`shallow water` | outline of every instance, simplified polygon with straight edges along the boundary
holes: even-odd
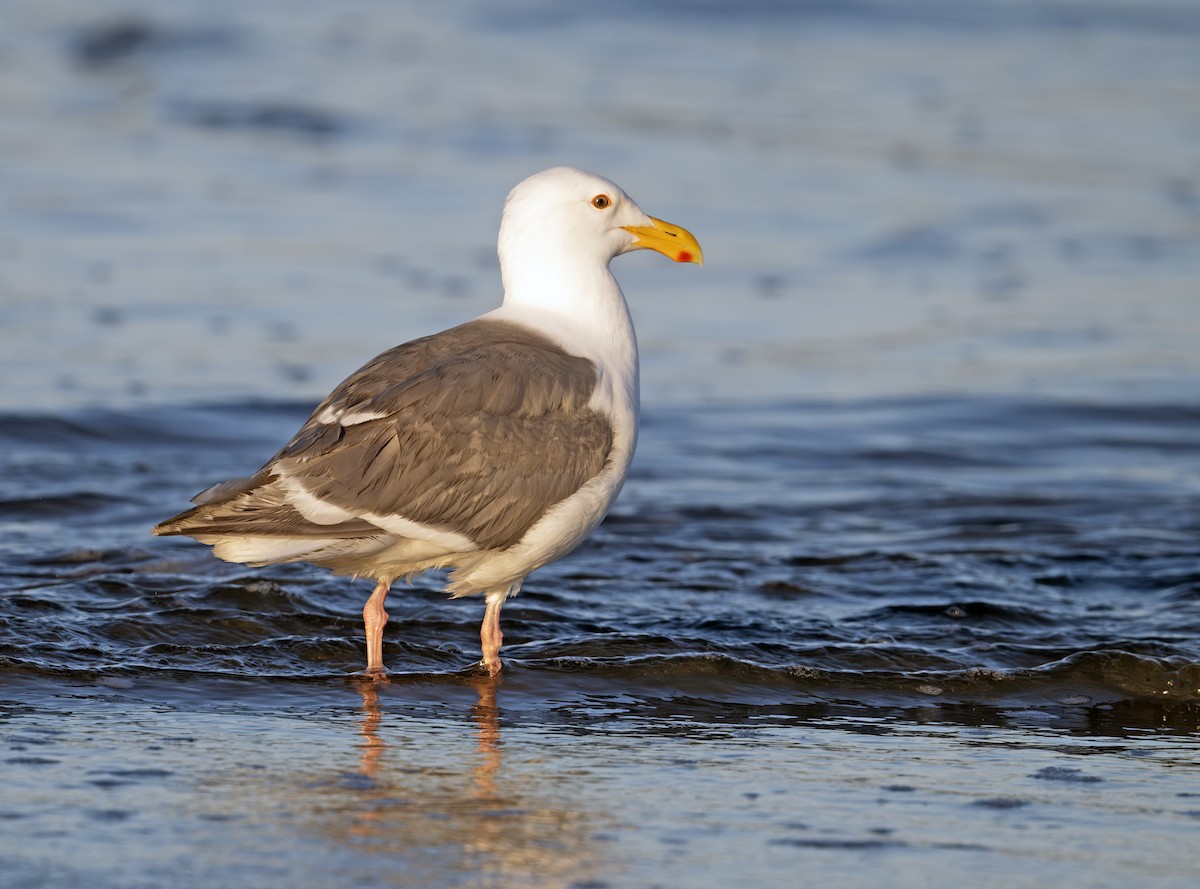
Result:
[[[1200,19],[1190,4],[1041,2],[794,4],[439,5],[436,10],[359,0],[330,5],[134,2],[109,11],[84,2],[11,3],[0,39],[0,202],[0,868],[5,886],[774,886],[1192,886],[1200,802],[1200,307],[1194,284],[1200,271]],[[575,554],[536,573],[504,612],[506,674],[496,683],[476,674],[481,601],[447,601],[433,576],[388,598],[387,684],[362,684],[361,608],[369,587],[301,565],[254,569],[214,561],[203,546],[147,533],[209,483],[256,469],[336,380],[381,349],[484,311],[496,302],[495,226],[505,191],[528,172],[566,161],[613,176],[649,210],[697,232],[709,262],[703,270],[623,256],[615,267],[633,306],[643,353],[645,421],[633,472],[612,515]]]
[[[479,602],[447,600],[429,580],[391,597],[385,651],[391,682],[361,683],[360,607],[368,588],[300,565],[254,570],[213,561],[199,545],[142,536],[161,501],[181,500],[224,467],[250,465],[304,417],[299,405],[271,404],[4,418],[5,537],[2,627],[5,817],[21,844],[7,858],[26,884],[146,885],[202,862],[189,885],[288,880],[321,887],[353,878],[371,885],[791,885],[797,869],[860,886],[898,867],[917,886],[957,885],[963,872],[985,870],[980,885],[1188,883],[1200,795],[1200,583],[1195,560],[1198,414],[1186,408],[941,399],[651,412],[637,467],[612,518],[574,555],[537,573],[504,611],[506,673],[497,684],[477,674]],[[55,853],[64,843],[86,854],[64,863]]]
[[[989,702],[1150,698],[1170,708],[1200,702],[1200,577],[1195,560],[1200,412],[1180,406],[1109,406],[933,398],[901,401],[781,404],[650,412],[629,489],[598,533],[569,559],[541,571],[505,610],[506,656],[514,670],[602,676],[617,689],[668,676],[681,684],[729,681],[751,706],[801,694],[874,699],[889,695]],[[301,565],[257,569],[220,563],[193,542],[146,538],[147,517],[173,509],[220,475],[251,470],[305,418],[303,406],[258,404],[135,412],[81,412],[58,418],[4,417],[6,608],[4,652],[13,673],[88,682],[107,676],[335,678],[360,667],[359,609],[369,586]],[[386,659],[400,673],[459,673],[477,658],[478,601],[446,602],[435,575],[392,597]]]

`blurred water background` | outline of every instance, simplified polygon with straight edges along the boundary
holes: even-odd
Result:
[[[7,0],[0,35],[0,865],[4,886],[723,886],[1193,886],[1200,794],[1200,7],[1185,0],[880,0],[449,3]],[[502,198],[525,175],[564,162],[612,177],[651,213],[689,227],[706,249],[703,271],[637,253],[613,263],[634,311],[643,357],[644,429],[632,475],[611,517],[576,554],[537,573],[504,611],[506,674],[497,684],[477,676],[479,602],[447,602],[431,577],[389,600],[388,685],[361,684],[361,606],[369,588],[305,566],[252,569],[216,562],[201,545],[147,535],[205,485],[258,467],[336,382],[378,351],[484,312],[500,299],[494,245]]]

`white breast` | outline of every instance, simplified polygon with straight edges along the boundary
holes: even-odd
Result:
[[[447,589],[455,597],[509,587],[514,594],[525,575],[573,550],[601,522],[619,493],[629,469],[636,445],[640,413],[637,345],[629,312],[615,280],[611,282],[618,298],[599,304],[609,306],[603,318],[570,316],[525,305],[504,305],[483,317],[504,320],[535,328],[572,354],[587,358],[597,365],[599,377],[591,402],[592,408],[609,418],[613,429],[613,446],[603,470],[574,494],[554,506],[530,528],[518,543],[503,551],[463,563],[453,575]]]

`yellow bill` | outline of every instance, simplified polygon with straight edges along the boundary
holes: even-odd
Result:
[[[687,230],[679,226],[651,217],[652,226],[623,226],[636,238],[634,249],[642,248],[654,250],[677,262],[692,262],[703,266],[703,253],[695,237]]]

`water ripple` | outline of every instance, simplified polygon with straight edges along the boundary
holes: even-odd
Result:
[[[1200,413],[1177,406],[1082,405],[924,399],[901,403],[783,404],[661,414],[650,421],[628,493],[591,541],[565,561],[539,572],[505,611],[506,654],[512,675],[537,675],[548,690],[576,675],[611,691],[658,688],[670,697],[761,705],[765,701],[823,699],[1006,706],[1040,700],[1104,702],[1140,700],[1179,707],[1200,703],[1200,586],[1195,563]],[[241,459],[257,460],[293,426],[303,408],[282,404],[213,406],[137,413],[87,412],[64,418],[9,416],[0,426],[6,537],[0,556],[0,672],[93,682],[106,677],[235,677],[337,682],[361,668],[360,609],[368,588],[299,564],[258,570],[220,563],[190,542],[151,540],[147,526]],[[478,657],[479,602],[446,600],[433,577],[390,597],[385,655],[396,676],[463,676]]]

